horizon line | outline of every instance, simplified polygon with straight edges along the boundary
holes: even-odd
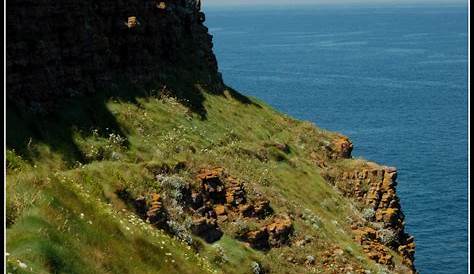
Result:
[[[468,7],[468,1],[462,0],[447,0],[419,1],[410,1],[412,0],[400,1],[381,2],[370,0],[354,0],[356,1],[342,2],[335,2],[337,3],[331,1],[314,3],[310,3],[303,1],[296,2],[290,3],[257,3],[253,2],[227,3],[221,3],[224,1],[214,2],[205,2],[205,7],[211,8],[218,7],[285,7],[306,6],[310,6],[339,7],[343,6],[348,7],[369,7],[367,6],[374,7],[399,6],[432,6],[436,5],[449,6],[463,6]]]

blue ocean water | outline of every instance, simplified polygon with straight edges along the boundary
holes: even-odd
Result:
[[[312,121],[321,127],[342,133],[350,137],[355,145],[354,155],[399,168],[398,191],[406,217],[407,230],[416,237],[417,249],[415,264],[420,273],[467,273],[467,141],[467,7],[412,6],[406,7],[385,6],[381,7],[303,7],[207,9],[207,25],[214,36],[215,48],[221,71],[227,84],[246,94],[258,97],[282,111],[298,118]]]

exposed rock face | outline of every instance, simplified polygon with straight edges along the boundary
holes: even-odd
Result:
[[[200,192],[204,201],[211,201],[214,203],[223,203],[226,198],[226,190],[223,182],[221,181],[220,176],[222,175],[223,169],[221,168],[217,168],[212,170],[205,170],[197,176],[197,177],[200,182]]]
[[[262,198],[249,202],[243,183],[237,179],[226,174],[223,168],[214,168],[212,169],[203,169],[197,176],[200,186],[199,192],[195,192],[192,194],[192,198],[200,201],[202,200],[204,204],[213,205],[217,215],[224,215],[228,213],[238,214],[244,217],[263,218],[267,216],[273,212],[270,206],[270,202]]]
[[[248,232],[244,235],[244,239],[250,244],[250,246],[256,249],[267,249],[273,247],[279,247],[288,244],[290,240],[288,239],[293,231],[293,225],[291,219],[287,216],[282,217],[277,217],[273,219],[271,223],[256,230]]]
[[[290,244],[290,236],[293,232],[293,223],[287,215],[275,216],[271,219],[266,217],[272,216],[273,212],[269,201],[261,197],[253,199],[248,198],[243,183],[239,180],[228,175],[222,167],[213,168],[200,170],[196,177],[197,184],[185,183],[176,177],[165,175],[157,175],[157,180],[161,181],[162,195],[154,193],[140,197],[134,200],[134,204],[136,211],[153,225],[171,232],[176,231],[181,234],[184,229],[210,243],[220,240],[224,232],[219,225],[236,221],[255,220],[259,228],[253,231],[247,231],[240,238],[256,249],[266,249]],[[191,221],[189,228],[176,227],[178,222],[182,221],[189,217]],[[171,208],[165,208],[165,204]]]
[[[202,200],[204,206],[197,208],[194,212],[212,219],[226,221],[230,218],[234,219],[249,218],[253,218],[262,219],[273,213],[269,201],[262,198],[252,201],[248,199],[243,183],[237,179],[226,174],[223,168],[218,167],[209,169],[202,169],[196,177],[200,187],[199,192],[192,193],[193,199]],[[271,225],[264,225],[258,230],[249,232],[242,238],[249,243],[253,247],[259,249],[265,249],[271,247],[277,247],[286,244],[292,231],[292,223],[287,219],[276,218]],[[207,211],[207,215],[202,213]]]
[[[191,72],[195,81],[207,86],[212,90],[223,83],[217,69],[217,62],[212,50],[212,36],[208,34],[207,28],[202,24],[204,17],[200,11],[200,7],[195,0],[178,1],[134,0],[127,1],[119,0],[90,1],[66,0],[59,1],[45,0],[38,1],[28,0],[9,1],[6,21],[8,33],[6,64],[8,73],[7,82],[7,98],[12,101],[33,108],[40,107],[47,111],[56,101],[76,95],[93,93],[100,89],[112,87],[115,78],[128,81],[136,85],[141,86],[153,81],[163,82],[179,73]]]
[[[146,213],[147,219],[150,223],[156,224],[160,224],[164,222],[166,218],[163,208],[160,195],[155,193],[154,192],[151,196],[151,202],[149,207]]]
[[[152,193],[149,195],[139,197],[134,200],[134,206],[138,214],[150,223],[160,228],[164,228],[166,226],[166,222],[168,218],[167,213],[164,208],[162,203],[162,199],[160,195],[156,193]]]
[[[233,178],[230,178],[229,186],[227,187],[226,192],[226,203],[230,205],[235,207],[245,203],[246,201],[246,194],[242,183],[238,181]]]
[[[293,225],[291,219],[287,216],[283,217],[278,217],[273,220],[273,222],[265,227],[268,232],[269,236],[269,245],[272,247],[277,247],[288,244],[290,240],[289,238],[293,230]]]
[[[255,231],[249,231],[242,239],[248,242],[255,248],[264,249],[285,245],[289,243],[289,238],[293,231],[293,224],[289,217],[274,217],[270,223],[266,218],[274,213],[269,201],[260,196],[254,199],[249,199],[245,190],[244,185],[241,181],[228,175],[223,168],[202,169],[196,176],[196,183],[187,183],[178,177],[168,174],[157,174],[156,177],[161,186],[161,194],[153,193],[139,197],[133,200],[133,205],[138,214],[152,224],[171,233],[177,233],[189,240],[186,230],[210,243],[219,240],[225,232],[219,226],[226,222],[248,219],[256,220],[260,228]],[[191,219],[189,226],[183,225],[186,219]],[[163,171],[169,171],[169,169],[159,169]]]
[[[384,167],[381,169],[363,170],[358,172],[358,177],[368,183],[369,189],[367,193],[358,189],[359,200],[362,197],[366,204],[375,210],[375,222],[380,223],[386,228],[394,231],[396,240],[391,243],[391,247],[400,253],[404,258],[404,263],[413,268],[415,245],[412,237],[405,233],[404,228],[404,216],[401,210],[399,199],[396,194],[396,182],[397,172],[396,168]]]
[[[263,228],[253,231],[246,233],[243,238],[245,241],[249,243],[251,247],[255,249],[264,250],[269,248],[269,244],[268,239],[269,241],[269,235],[268,231],[265,226]]]
[[[389,266],[389,267],[393,267],[394,264],[392,259],[392,255],[389,254],[387,247],[380,243],[377,239],[377,232],[373,228],[367,227],[363,227],[355,230],[355,238],[356,242],[360,244],[363,248],[364,252],[367,253],[368,257],[378,263]]]
[[[350,158],[353,149],[353,145],[352,143],[347,137],[343,136],[339,136],[339,138],[335,139],[332,145],[333,145],[332,153],[330,157],[334,159],[341,158]]]
[[[331,167],[331,162],[327,161],[324,168],[326,171],[325,176],[327,180],[335,185],[345,196],[353,198],[361,204],[364,208],[373,212],[373,216],[367,217],[369,224],[372,223],[377,227],[381,227],[381,231],[389,231],[391,235],[389,242],[386,235],[371,228],[360,224],[354,228],[356,233],[356,239],[364,248],[369,257],[379,263],[384,264],[389,266],[393,266],[392,258],[385,249],[390,248],[398,252],[404,259],[404,264],[411,268],[414,273],[414,258],[415,246],[414,239],[405,232],[404,227],[404,216],[402,212],[399,200],[396,194],[396,187],[397,169],[392,167],[386,167],[371,163],[361,168],[355,168],[343,170]],[[340,157],[347,156],[347,152],[352,149],[352,144],[345,138],[335,140],[336,147],[341,148]]]

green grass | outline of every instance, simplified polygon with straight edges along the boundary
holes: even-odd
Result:
[[[65,106],[63,114],[41,120],[15,110],[9,110],[10,120],[7,152],[7,232],[8,272],[19,273],[203,273],[215,271],[225,273],[249,273],[251,262],[257,262],[274,273],[324,273],[319,258],[313,268],[287,262],[287,256],[302,259],[309,255],[318,257],[331,246],[346,250],[341,264],[361,265],[367,269],[377,269],[353,241],[350,228],[350,219],[357,215],[353,205],[323,179],[309,156],[312,151],[320,152],[322,145],[330,142],[336,134],[319,129],[308,123],[295,120],[277,112],[256,99],[244,100],[231,90],[221,95],[203,93],[206,116],[194,112],[173,98],[153,96],[125,100],[117,98],[103,99],[104,105],[95,113],[81,101]],[[125,189],[134,196],[157,189],[152,170],[163,165],[174,166],[179,163],[185,163],[185,168],[179,171],[182,177],[192,181],[199,168],[209,166],[223,166],[230,175],[245,181],[250,195],[258,191],[269,199],[276,213],[287,213],[294,217],[295,240],[310,235],[315,240],[303,247],[284,247],[265,252],[256,251],[228,235],[212,245],[201,242],[198,251],[141,221],[116,194],[116,190]],[[318,220],[316,225],[299,217],[302,213],[309,214]],[[289,153],[276,149],[271,144],[288,144]],[[18,260],[27,264],[27,269],[19,268]],[[90,97],[86,102],[98,100]]]

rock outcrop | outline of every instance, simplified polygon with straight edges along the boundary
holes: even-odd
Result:
[[[273,213],[273,211],[268,200],[261,198],[253,200],[248,199],[243,183],[237,179],[226,174],[223,168],[218,167],[209,169],[202,169],[197,176],[200,188],[198,192],[194,192],[191,196],[199,198],[204,204],[204,206],[196,209],[195,212],[211,212],[207,216],[220,222],[226,222],[230,220],[240,220],[243,218],[248,218],[263,219]],[[266,249],[272,247],[278,247],[288,243],[293,227],[290,218],[275,218],[271,224],[261,224],[261,228],[257,230],[248,232],[241,238],[253,247],[257,249]]]
[[[252,231],[246,231],[238,237],[254,248],[259,249],[267,249],[290,244],[290,237],[293,232],[293,223],[287,215],[273,216],[273,211],[268,200],[261,197],[249,199],[245,190],[244,185],[241,181],[228,175],[222,167],[201,169],[196,176],[196,183],[187,183],[169,175],[157,175],[157,179],[161,181],[162,189],[160,193],[153,193],[136,198],[133,204],[137,212],[150,223],[171,233],[176,230],[180,233],[186,230],[210,243],[219,240],[225,232],[221,228],[221,224],[233,222],[245,222],[245,220],[254,220],[260,228]],[[183,222],[188,217],[192,220],[188,228],[182,228],[170,227],[170,223],[176,226],[178,222]],[[165,204],[171,207],[166,209]],[[273,218],[266,218],[272,216]]]
[[[289,238],[293,231],[293,225],[291,219],[287,216],[280,216],[274,218],[271,223],[261,227],[259,229],[247,232],[243,237],[244,240],[249,243],[252,248],[264,250],[270,248],[274,247],[278,247],[289,244]]]
[[[356,242],[363,247],[363,251],[367,254],[369,258],[375,261],[380,264],[387,265],[385,266],[393,267],[394,263],[392,259],[393,258],[390,254],[387,247],[380,243],[377,239],[377,232],[375,229],[368,227],[362,227],[358,228],[354,231],[356,236],[355,237]]]
[[[223,84],[217,68],[217,62],[212,50],[212,37],[203,23],[204,17],[197,0],[166,1],[148,0],[143,1],[135,0],[126,1],[120,0],[89,1],[67,0],[58,1],[8,0],[6,21],[8,41],[6,51],[7,85],[7,99],[35,111],[49,111],[60,100],[82,94],[92,94],[101,89],[113,88],[118,79],[129,82],[136,86],[144,86],[151,82],[164,82],[187,73],[192,76],[194,82],[198,82],[213,91]]]
[[[162,226],[161,225],[166,219],[166,215],[163,208],[160,195],[155,193],[154,192],[151,196],[151,200],[150,204],[146,213],[147,220],[151,223]]]
[[[206,169],[202,169],[197,176],[198,181],[200,186],[199,190],[192,193],[193,200],[200,201],[192,206],[197,210],[195,211],[200,211],[199,205],[203,204],[212,207],[214,212],[219,216],[232,214],[244,217],[257,218],[262,219],[273,213],[273,211],[268,200],[262,198],[251,200],[248,199],[243,183],[237,179],[226,174],[223,168],[217,167],[219,168]]]
[[[388,253],[387,248],[389,248],[400,254],[403,258],[403,263],[415,272],[414,263],[414,259],[415,247],[414,238],[405,232],[404,214],[401,209],[400,202],[396,192],[397,169],[393,167],[380,166],[374,163],[367,163],[360,167],[346,168],[334,165],[334,163],[329,160],[324,162],[322,167],[324,175],[327,181],[332,183],[346,196],[354,199],[360,205],[367,222],[366,224],[358,224],[354,226],[355,236],[356,241],[363,246],[364,250],[370,258],[379,263],[389,266],[393,266],[392,256]],[[345,158],[350,155],[352,148],[352,143],[346,138],[339,138],[334,141],[335,147],[332,159]],[[377,230],[371,228],[376,226]]]
[[[332,145],[332,153],[330,157],[333,159],[342,158],[350,158],[353,149],[353,145],[352,143],[347,137],[343,136],[339,136],[338,138],[333,141]]]

